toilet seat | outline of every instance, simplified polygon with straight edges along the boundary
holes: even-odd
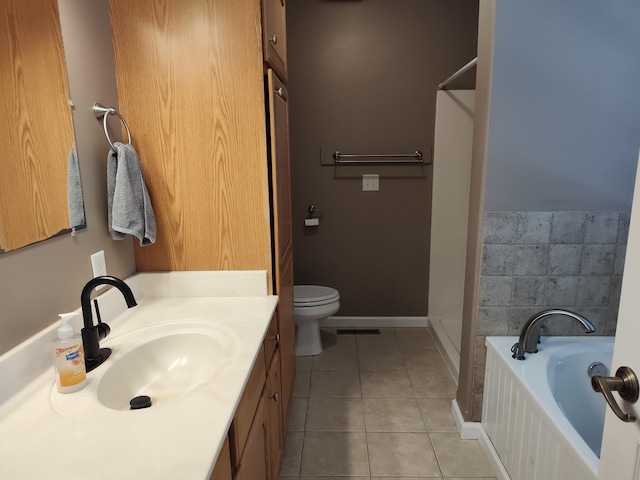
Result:
[[[335,289],[329,287],[313,285],[294,285],[294,307],[311,307],[325,305],[339,301],[340,297],[339,292]]]

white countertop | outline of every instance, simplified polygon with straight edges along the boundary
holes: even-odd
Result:
[[[232,418],[276,306],[278,298],[266,294],[266,275],[262,272],[242,272],[254,277],[244,279],[239,272],[198,272],[191,276],[187,274],[139,274],[127,280],[138,300],[138,306],[128,310],[119,292],[113,289],[99,298],[103,321],[111,325],[111,335],[100,342],[102,347],[113,347],[114,353],[105,363],[87,375],[87,386],[79,392],[63,395],[56,391],[50,356],[33,361],[34,351],[43,354],[57,327],[53,326],[0,358],[0,381],[20,389],[8,392],[3,388],[0,409],[0,478],[99,479],[208,479],[231,422]],[[107,369],[110,361],[116,361],[127,348],[118,338],[129,332],[146,332],[145,326],[177,322],[214,322],[222,331],[231,332],[233,359],[218,369],[210,380],[188,395],[167,403],[136,411],[112,410],[100,404],[96,397],[97,382]],[[12,373],[26,380],[8,380]],[[48,361],[50,365],[42,371],[41,365]]]

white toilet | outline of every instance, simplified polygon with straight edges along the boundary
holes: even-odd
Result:
[[[323,350],[320,336],[319,321],[336,313],[340,306],[340,296],[338,291],[330,287],[311,285],[294,285],[294,315],[296,327],[296,337],[295,346],[296,356],[308,356],[319,355]]]

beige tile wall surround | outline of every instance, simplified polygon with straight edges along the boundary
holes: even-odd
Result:
[[[296,385],[287,438],[280,476],[280,480],[334,480],[338,478],[354,480],[427,480],[465,478],[465,480],[495,480],[478,441],[460,440],[451,412],[451,402],[455,394],[455,385],[430,334],[423,328],[382,329],[380,336],[350,335],[335,335],[335,331],[323,330],[324,353],[315,357],[301,357],[297,358],[298,380],[302,385]],[[375,348],[380,349],[380,358],[389,360],[394,366],[386,369],[383,360],[370,364]],[[340,357],[357,359],[349,367],[326,359]],[[403,353],[400,357],[392,356],[391,351]]]

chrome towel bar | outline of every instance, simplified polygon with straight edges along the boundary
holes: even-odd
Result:
[[[112,148],[115,148],[113,143],[110,138],[108,133],[107,122],[108,115],[116,115],[124,125],[128,138],[127,144],[131,144],[131,136],[129,128],[127,123],[123,116],[114,108],[109,108],[105,107],[98,103],[95,103],[93,109],[94,114],[97,119],[103,119],[103,126],[104,132],[108,142]]]
[[[423,164],[423,153],[417,149],[414,153],[408,154],[347,154],[336,151],[333,153],[333,157],[335,165],[350,164]],[[409,159],[411,160],[391,160],[391,159]]]

